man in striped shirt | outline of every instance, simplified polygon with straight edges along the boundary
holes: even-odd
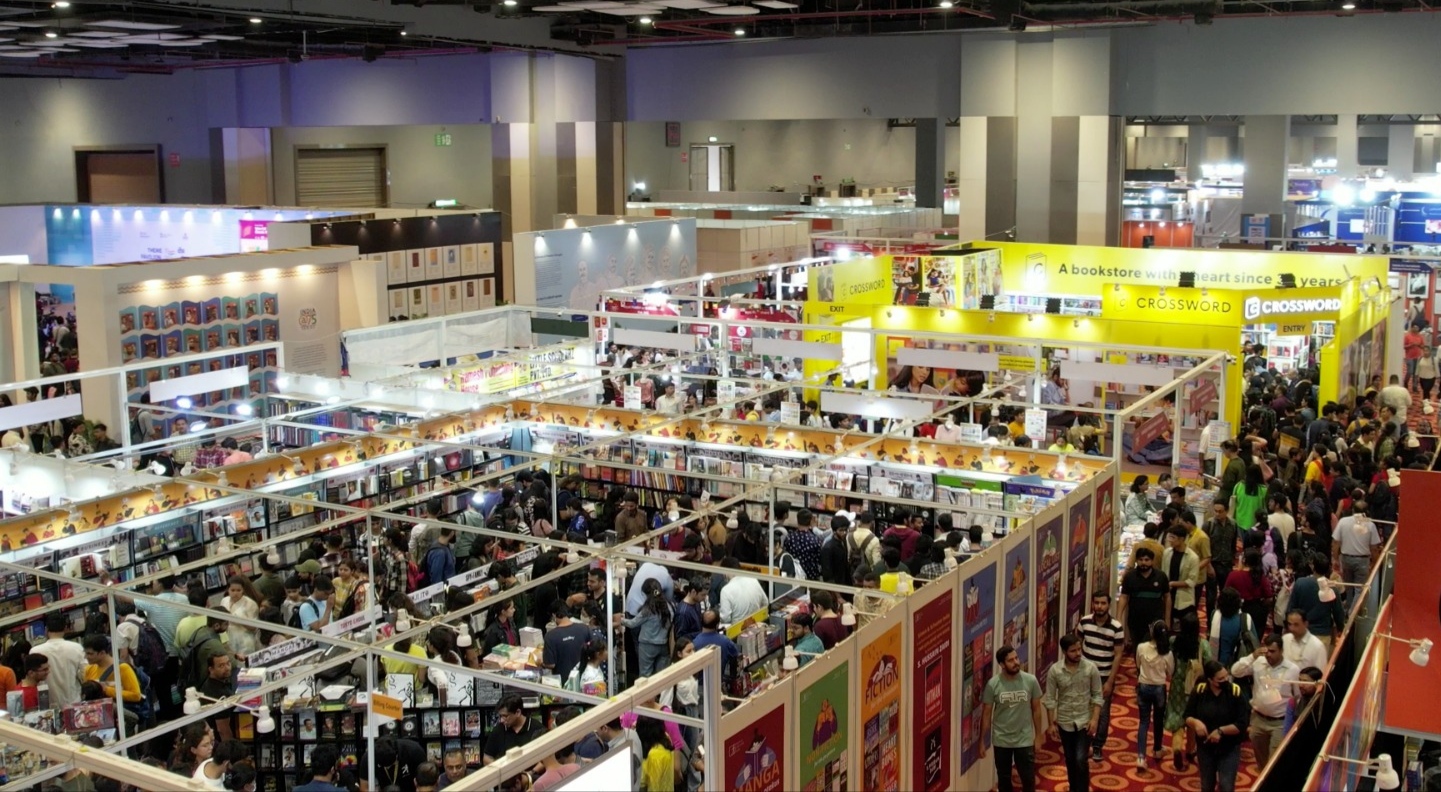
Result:
[[[1092,612],[1080,619],[1076,631],[1082,641],[1083,656],[1097,667],[1101,677],[1103,701],[1095,732],[1091,741],[1091,761],[1102,762],[1102,749],[1107,738],[1110,722],[1112,697],[1115,685],[1115,672],[1119,667],[1125,641],[1124,626],[1110,614],[1110,595],[1105,592],[1097,592],[1091,598]]]

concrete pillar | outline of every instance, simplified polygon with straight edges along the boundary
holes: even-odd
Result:
[[[1345,179],[1354,178],[1358,170],[1359,146],[1358,120],[1356,114],[1338,114],[1336,125],[1336,172],[1338,177]]]
[[[962,49],[958,168],[958,226],[961,239],[1003,238],[1016,224],[1017,145],[1016,132],[1017,73],[1016,68],[1017,41],[1013,38],[1000,39],[978,39]]]
[[[1017,239],[1021,241],[1038,242],[1052,242],[1052,169],[1053,99],[1053,41],[1048,37],[1027,37],[1019,39],[1016,50],[1016,84],[1017,150],[1025,153],[1016,159],[1016,217]]]
[[[1190,124],[1187,128],[1187,147],[1186,151],[1187,179],[1192,182],[1199,181],[1202,177],[1201,167],[1207,160],[1207,146],[1208,132],[1206,124]]]
[[[1413,176],[1415,168],[1415,126],[1408,124],[1391,124],[1388,130],[1388,153],[1387,176],[1399,180],[1409,180]]]
[[[1285,115],[1247,116],[1245,120],[1243,151],[1243,161],[1245,169],[1241,210],[1243,214],[1265,214],[1273,216],[1271,236],[1279,236],[1279,218],[1285,214],[1287,160],[1286,156],[1290,130],[1290,117]]]
[[[916,206],[939,209],[943,204],[945,149],[945,120],[940,118],[917,118],[915,122],[915,139],[916,143],[915,164]]]

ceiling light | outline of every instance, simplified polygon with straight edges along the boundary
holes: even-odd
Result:
[[[638,21],[641,25],[648,25],[652,24],[652,18],[649,16],[641,16]]]
[[[950,0],[941,0],[937,6],[943,9],[949,9],[953,7],[953,2]]]
[[[257,17],[253,17],[248,20],[252,24],[261,24],[263,20]]]
[[[401,30],[399,35],[403,37],[408,35],[408,31],[402,30]]]
[[[1356,3],[1347,1],[1349,2],[1344,2],[1341,7],[1344,10],[1354,10],[1356,7]]]
[[[67,0],[57,0],[57,2],[53,3],[53,7],[59,9],[69,8],[72,4]]]
[[[518,3],[517,0],[503,0],[503,5],[509,7],[513,7],[519,4]]]
[[[48,31],[44,34],[45,38],[54,39],[58,37],[57,33],[53,31]]]
[[[734,35],[738,37],[742,37],[745,36],[745,30],[742,28],[735,28]]]

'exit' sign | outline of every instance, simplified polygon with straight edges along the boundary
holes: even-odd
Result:
[[[452,135],[449,133],[437,133],[435,136],[435,146],[440,147],[450,147],[452,144]]]

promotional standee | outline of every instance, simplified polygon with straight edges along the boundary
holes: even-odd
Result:
[[[851,780],[857,754],[852,748],[852,688],[856,665],[856,643],[848,640],[810,662],[794,675],[794,687],[797,699],[794,708],[798,721],[793,733],[797,742],[798,788],[804,790],[852,790]]]
[[[923,588],[909,599],[910,636],[909,689],[914,692],[908,733],[911,777],[910,788],[934,792],[955,788],[957,768],[955,760],[953,731],[957,722],[955,718],[953,645],[955,640],[957,599],[955,589],[958,573],[953,572]]]
[[[1067,525],[1066,592],[1067,601],[1065,622],[1061,634],[1068,634],[1074,631],[1083,615],[1089,611],[1088,598],[1090,592],[1087,571],[1088,551],[1091,539],[1092,511],[1094,500],[1092,493],[1093,485],[1089,483],[1078,488],[1069,499],[1069,516]]]
[[[1036,519],[1037,528],[1033,544],[1035,549],[1035,621],[1036,655],[1033,667],[1043,687],[1050,667],[1057,661],[1059,654],[1062,563],[1062,545],[1065,535],[1065,516],[1063,508],[1055,507]]]
[[[722,726],[724,760],[722,765],[724,788],[744,792],[778,792],[795,787],[792,775],[795,761],[794,748],[789,741],[787,716],[792,702],[794,679],[787,679],[757,695],[726,716]]]
[[[1006,548],[1000,583],[1004,592],[1003,619],[1000,645],[1008,645],[1016,649],[1022,668],[1035,673],[1033,645],[1031,639],[1031,599],[1033,592],[1031,583],[1033,571],[1031,554],[1032,538],[1029,532],[1018,532],[1003,543]]]
[[[968,563],[961,568],[962,578],[959,585],[962,603],[962,634],[960,686],[961,690],[960,727],[959,773],[963,778],[979,760],[981,752],[990,748],[991,735],[982,731],[983,690],[994,673],[994,652],[999,646],[996,641],[998,574],[996,559],[991,558],[982,563]]]
[[[863,740],[860,766],[861,778],[860,788],[869,792],[898,792],[903,788],[901,742],[901,727],[905,705],[902,694],[904,637],[907,609],[894,608],[875,618],[859,638],[870,638],[859,646],[861,662],[855,684],[859,689],[851,698],[860,703],[855,733]]]

